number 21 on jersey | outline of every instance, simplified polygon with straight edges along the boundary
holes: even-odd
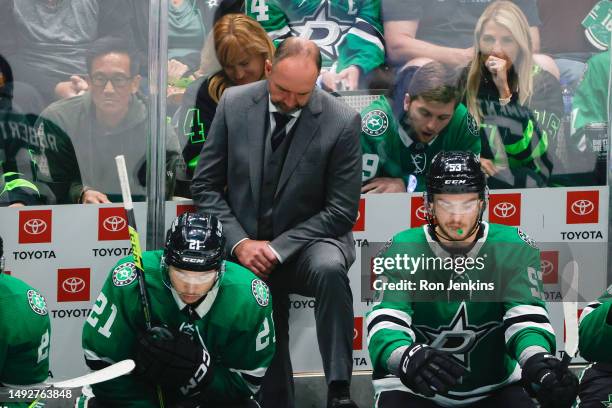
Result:
[[[95,329],[99,322],[99,318],[104,311],[108,303],[107,299],[103,292],[101,292],[92,308],[92,309],[86,321]],[[110,315],[106,321],[102,326],[98,328],[98,332],[106,338],[110,338],[111,334],[111,328],[116,317],[117,313],[117,308],[114,304],[110,304],[111,311]]]

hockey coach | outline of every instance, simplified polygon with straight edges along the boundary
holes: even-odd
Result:
[[[349,396],[352,361],[353,316],[352,297],[347,272],[356,257],[351,229],[357,218],[361,175],[360,122],[358,114],[345,104],[315,87],[321,64],[320,51],[313,42],[299,38],[289,38],[279,45],[272,62],[265,62],[266,80],[228,89],[221,99],[192,181],[193,197],[199,211],[211,212],[221,219],[227,238],[226,248],[239,262],[268,283],[272,292],[277,338],[277,353],[262,385],[262,407],[290,408],[294,406],[292,371],[288,347],[289,292],[316,298],[315,316],[318,342],[328,386],[328,407],[355,407]]]

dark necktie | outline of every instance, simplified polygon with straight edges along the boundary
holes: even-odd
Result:
[[[286,126],[291,118],[291,116],[278,112],[273,112],[275,120],[275,127],[272,133],[271,138],[271,146],[273,151],[275,151],[285,138],[286,134]]]

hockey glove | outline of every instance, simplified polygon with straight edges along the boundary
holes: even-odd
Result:
[[[551,354],[546,352],[542,352],[531,356],[525,363],[522,369],[522,378],[525,384],[527,391],[539,401],[542,408],[554,407],[557,408],[568,408],[572,406],[575,401],[578,391],[578,380],[574,374],[566,367],[562,365],[560,360],[556,358]]]
[[[212,380],[212,374],[211,359],[207,349],[196,340],[183,333],[173,333],[166,328],[158,326],[139,334],[135,358],[137,373],[152,383],[176,389],[178,387],[183,395],[191,394]]]
[[[425,344],[415,343],[404,352],[400,361],[400,379],[405,386],[416,392],[428,397],[433,397],[436,393],[443,394],[447,392],[448,388],[457,384],[462,376],[469,372],[462,366],[448,353],[431,347]]]

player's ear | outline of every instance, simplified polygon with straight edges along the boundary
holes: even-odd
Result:
[[[270,59],[266,59],[265,62],[264,67],[264,71],[266,78],[269,78],[272,72],[272,63]]]
[[[136,93],[139,89],[141,78],[142,78],[141,75],[137,74],[138,75],[135,75],[132,81],[131,87],[132,89],[132,93]]]
[[[410,104],[411,100],[410,95],[409,93],[405,93],[403,104],[404,111],[408,112]]]

